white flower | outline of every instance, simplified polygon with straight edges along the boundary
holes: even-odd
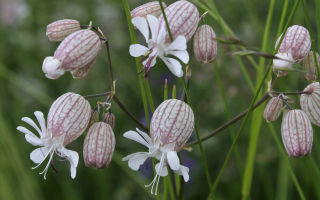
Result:
[[[176,38],[171,44],[165,43],[166,31],[164,23],[160,27],[158,18],[151,15],[147,15],[147,19],[140,17],[136,17],[132,19],[132,23],[143,35],[147,43],[148,47],[138,44],[130,45],[129,51],[131,56],[135,57],[144,56],[143,61],[144,68],[148,74],[149,69],[155,65],[157,57],[161,58],[166,65],[173,74],[178,77],[182,77],[183,75],[182,65],[176,58],[180,59],[183,63],[187,64],[189,60],[189,56],[187,51],[186,38],[181,35]],[[172,59],[172,56],[177,57]],[[150,32],[151,30],[151,38],[150,36]],[[149,32],[149,27],[151,28]],[[170,55],[170,57],[167,56]]]
[[[160,176],[167,176],[168,174],[167,165],[176,173],[183,176],[185,182],[189,181],[189,168],[180,164],[180,161],[176,151],[174,149],[176,143],[171,143],[163,146],[158,142],[154,144],[148,134],[143,132],[136,128],[137,131],[130,131],[126,132],[123,136],[127,138],[135,141],[147,147],[150,150],[147,152],[138,152],[131,154],[127,156],[122,159],[124,161],[128,161],[128,164],[131,169],[137,171],[140,167],[147,159],[152,157],[160,161],[155,167],[156,175],[153,180],[149,185],[146,185],[146,187],[152,186],[151,192],[153,195],[154,187],[156,184],[155,193],[157,195],[157,190],[160,178]]]
[[[76,168],[78,163],[79,157],[77,152],[66,149],[63,144],[64,140],[64,135],[57,137],[52,137],[47,130],[45,121],[43,113],[37,110],[34,114],[38,120],[41,130],[32,119],[27,117],[23,117],[22,120],[34,128],[38,133],[40,137],[37,136],[25,127],[19,126],[18,125],[17,130],[25,134],[26,141],[35,146],[41,146],[30,153],[30,158],[33,162],[37,164],[33,169],[37,168],[45,161],[48,156],[49,158],[48,162],[45,168],[40,174],[44,174],[44,179],[46,179],[46,174],[52,160],[54,153],[63,158],[66,158],[70,163],[71,177],[74,178],[76,177]]]

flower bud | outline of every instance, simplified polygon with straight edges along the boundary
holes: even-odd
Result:
[[[316,67],[317,67],[315,62],[313,53],[314,52],[310,51],[307,56],[303,59],[303,67],[305,71],[306,71],[304,75],[307,80],[311,82],[317,80],[318,76],[317,77],[317,72]],[[316,53],[317,63],[318,61],[318,65],[320,68],[320,58],[318,53]]]
[[[47,130],[51,136],[51,138],[63,139],[63,144],[66,145],[78,138],[85,130],[89,122],[91,114],[91,108],[89,103],[86,99],[79,95],[74,93],[68,92],[56,99],[52,105],[49,111],[47,122]]]
[[[96,59],[93,59],[90,63],[85,66],[81,68],[76,69],[71,71],[71,74],[74,79],[82,79],[87,76],[87,75],[93,66],[94,66]]]
[[[304,89],[304,92],[310,92],[310,94],[302,94],[300,98],[300,104],[302,109],[306,114],[309,118],[311,122],[318,126],[320,126],[320,87],[319,82],[315,82],[310,84]]]
[[[290,69],[294,63],[299,61],[303,59],[309,52],[311,47],[311,41],[309,33],[307,29],[302,26],[297,25],[293,25],[287,29],[286,33],[284,36],[277,53],[276,56],[280,58],[280,59],[273,59],[274,67],[275,68],[279,70],[286,69]],[[281,37],[282,36],[280,36],[277,41],[275,47],[277,47],[280,41]]]
[[[69,19],[63,19],[54,22],[48,25],[47,24],[46,34],[48,37],[50,41],[61,41],[66,37],[72,33],[76,31],[80,30],[80,24],[77,20]]]
[[[115,146],[115,137],[112,129],[111,126],[103,122],[95,122],[90,128],[88,132],[84,141],[83,150],[84,161],[86,165],[86,166],[90,167],[101,168],[106,168],[109,164],[111,162]]]
[[[152,1],[154,2],[149,2],[142,5],[138,7],[137,7],[131,11],[131,15],[132,19],[136,17],[142,17],[146,18],[148,14],[149,15],[152,15],[156,17],[159,17],[161,13],[161,10],[160,5],[158,1]],[[167,7],[165,3],[163,1],[162,3],[163,7],[165,8]]]
[[[213,61],[217,54],[217,43],[215,39],[213,39],[217,37],[214,31],[211,26],[207,25],[201,25],[196,32],[194,36],[193,43],[193,47],[195,56],[197,60],[201,63],[209,63]]]
[[[286,150],[289,156],[292,157],[304,156],[310,154],[311,152],[313,140],[313,132],[312,128],[311,123],[307,115],[301,110],[291,110],[285,113],[283,119],[281,126],[282,139]]]
[[[180,35],[185,36],[186,40],[189,41],[195,32],[197,28],[199,20],[199,13],[197,7],[193,4],[189,2],[184,0],[180,0],[168,6],[165,10],[166,15],[169,25],[172,34],[173,40],[179,36]],[[163,15],[160,15],[159,20],[159,27],[166,23],[165,22]],[[170,39],[168,33],[166,36],[166,42],[170,42]],[[167,28],[165,24],[164,26],[167,31]]]
[[[170,144],[174,144],[173,149],[177,151],[185,144],[191,135],[194,129],[194,115],[192,110],[189,105],[184,102],[180,100],[174,99],[170,99],[161,103],[157,108],[153,114],[150,126],[150,130],[151,138],[154,144],[158,144],[162,146]]]
[[[91,115],[90,120],[86,129],[87,132],[91,126],[95,123],[99,121],[99,112],[96,110],[91,110]]]
[[[88,71],[92,66],[97,55],[100,49],[102,44],[98,35],[94,32],[88,29],[80,30],[73,33],[66,37],[57,48],[53,57],[48,57],[44,60],[43,64],[42,69],[46,76],[51,79],[55,79],[61,76],[64,71],[73,71],[73,75],[77,78],[81,78],[88,73]],[[79,71],[75,71],[83,68],[84,72],[80,72],[80,75],[78,75]]]
[[[268,122],[272,122],[276,120],[277,120],[281,113],[283,105],[282,99],[279,97],[272,97],[269,101],[265,108],[264,113],[264,117],[267,121]]]
[[[115,117],[113,113],[109,112],[105,113],[103,117],[103,121],[108,124],[113,128],[111,129],[114,129],[115,123]]]

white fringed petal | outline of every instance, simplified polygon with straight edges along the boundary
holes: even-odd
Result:
[[[137,132],[133,131],[126,131],[128,132],[124,133],[123,137],[133,140],[149,148],[150,146],[150,144],[146,142],[147,141],[143,139]]]
[[[130,45],[129,50],[130,55],[134,57],[137,57],[145,55],[148,51],[149,49],[146,47],[142,45],[138,44],[132,44],[134,45]]]
[[[149,156],[150,155],[146,152],[137,152],[132,154],[131,154],[123,158],[122,161],[128,161],[128,165],[132,170],[137,171],[140,167],[146,160]]]
[[[187,51],[183,51],[177,50],[179,51],[168,51],[165,53],[170,54],[180,59],[183,63],[187,64],[189,61],[189,55]]]
[[[169,165],[172,170],[178,170],[180,167],[180,163],[179,158],[177,154],[178,153],[174,151],[171,151],[167,152],[167,160]]]
[[[169,69],[174,75],[178,77],[182,77],[183,75],[182,67],[180,63],[180,62],[175,59],[171,58],[167,58],[166,57],[162,58],[162,59]]]
[[[151,32],[152,37],[152,41],[156,41],[158,35],[159,21],[157,17],[156,19],[156,17],[152,15],[148,15],[147,18],[148,22]]]
[[[76,176],[76,169],[78,164],[79,158],[78,153],[74,151],[70,150],[67,149],[62,146],[56,150],[60,156],[67,159],[70,163],[71,178],[74,179]]]
[[[168,175],[168,172],[166,164],[164,163],[160,172],[159,170],[160,166],[160,163],[157,163],[155,167],[155,171],[158,172],[159,171],[159,173],[158,174],[163,177]]]
[[[149,39],[149,30],[147,22],[145,19],[145,18],[140,17],[136,17],[132,19],[132,24],[141,32],[144,37],[146,41],[147,43]]]
[[[38,148],[34,150],[30,153],[30,158],[33,162],[37,164],[41,164],[46,158],[49,155],[51,148],[45,147],[40,147],[42,148]]]
[[[180,36],[177,37],[166,49],[166,51],[175,50],[186,50],[187,48],[186,42],[186,38],[185,37],[180,35]]]
[[[39,132],[40,136],[40,137],[44,137],[46,134],[46,124],[44,116],[42,112],[40,111],[35,111],[34,114],[36,117],[38,121],[41,128],[41,132]]]

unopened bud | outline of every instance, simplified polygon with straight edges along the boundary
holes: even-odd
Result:
[[[142,5],[136,8],[131,11],[131,17],[133,18],[138,17],[142,17],[146,18],[148,14],[149,15],[152,15],[156,17],[159,17],[161,13],[161,8],[159,2],[160,1],[152,1],[154,2],[149,2]],[[167,7],[165,3],[163,1],[162,3],[163,7],[165,8]]]
[[[306,71],[304,75],[307,80],[311,82],[317,80],[318,76],[317,77],[316,63],[314,57],[314,55],[312,51],[310,51],[307,56],[303,59],[303,67],[305,71]],[[320,67],[320,58],[318,53],[316,51],[316,59],[318,63],[318,67]]]
[[[172,35],[174,41],[179,35],[185,36],[186,40],[189,41],[195,32],[197,28],[199,20],[199,13],[197,7],[193,4],[189,2],[184,0],[180,0],[168,6],[165,10],[166,15]],[[161,27],[165,22],[163,15],[160,15],[159,20],[159,26]],[[170,39],[168,33],[166,36],[166,42],[170,42]],[[167,31],[167,28],[165,24],[164,26]]]
[[[291,110],[285,113],[283,119],[281,126],[282,139],[286,150],[289,156],[292,157],[304,156],[310,154],[312,149],[313,137],[313,132],[312,128],[311,123],[307,115],[301,110]]]
[[[91,67],[101,47],[102,42],[100,40],[99,36],[94,32],[88,29],[77,31],[71,34],[63,40],[56,50],[53,57],[48,57],[44,60],[42,68],[47,77],[51,79],[55,79],[62,75],[64,71],[73,71],[73,75],[77,78],[83,78],[83,74],[86,75]],[[75,71],[80,69],[85,68],[83,72]]]
[[[215,32],[214,31],[211,26],[207,25],[201,25],[196,32],[194,36],[193,43],[193,47],[195,56],[197,60],[201,63],[209,63],[213,61],[217,54],[217,41],[215,40],[216,36]]]
[[[83,150],[84,161],[86,165],[86,166],[98,168],[105,168],[108,166],[112,159],[115,146],[115,137],[112,129],[111,126],[103,122],[95,122],[90,128],[88,132],[84,141]]]
[[[114,129],[115,123],[115,117],[113,113],[109,112],[105,113],[103,117],[103,121],[108,124],[113,128],[111,129]]]
[[[272,122],[276,120],[277,120],[281,113],[283,105],[282,99],[279,97],[272,97],[269,101],[265,108],[264,113],[264,117],[268,122]]]
[[[311,94],[302,94],[300,98],[300,103],[302,110],[306,113],[309,118],[311,122],[318,126],[320,126],[320,87],[319,82],[315,82],[310,84],[304,89],[304,92],[308,92]]]
[[[61,41],[66,37],[72,33],[76,31],[80,30],[80,24],[77,20],[69,19],[61,19],[63,20],[58,20],[48,25],[47,24],[46,34],[48,37],[50,41]]]

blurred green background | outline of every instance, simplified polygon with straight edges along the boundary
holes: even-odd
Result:
[[[130,38],[122,2],[118,0],[80,0],[76,1],[58,0],[53,1],[41,0],[0,0],[0,155],[0,200],[23,199],[148,199],[152,198],[142,186],[152,180],[152,163],[144,165],[143,173],[130,171],[125,162],[121,162],[122,156],[133,152],[146,150],[141,146],[122,137],[123,133],[128,130],[134,130],[136,126],[119,108],[114,102],[111,109],[116,116],[116,125],[114,130],[116,137],[116,151],[113,161],[107,169],[98,170],[85,167],[82,157],[83,136],[68,146],[71,149],[79,152],[80,159],[75,180],[70,179],[69,163],[54,160],[58,173],[49,168],[46,181],[39,173],[43,166],[34,170],[30,169],[35,165],[28,157],[34,147],[26,142],[23,135],[16,130],[17,125],[23,125],[21,118],[25,116],[34,118],[33,112],[39,110],[47,114],[52,102],[62,94],[71,91],[83,95],[107,92],[110,88],[105,48],[100,53],[96,65],[84,80],[73,80],[69,73],[56,80],[50,80],[45,77],[41,69],[43,59],[53,54],[58,43],[49,42],[45,35],[46,25],[56,20],[66,18],[77,19],[84,25],[88,25],[90,20],[102,30],[109,40],[114,72],[114,76],[117,81],[116,90],[118,96],[130,112],[134,113],[141,121],[145,120],[134,59],[129,55]],[[289,173],[287,165],[267,125],[263,120],[257,147],[251,193],[251,199],[300,199]],[[196,118],[202,137],[228,120],[219,90],[213,64],[202,65],[192,60],[192,76],[190,84],[190,93],[193,103]],[[267,17],[269,1],[253,0],[215,0],[217,9],[236,35],[248,45],[261,48],[263,33]],[[219,44],[218,48],[217,65],[220,71],[231,118],[247,108],[253,96],[229,45]],[[241,199],[241,186],[248,148],[250,127],[249,122],[237,145],[238,159],[233,155],[224,173],[216,191],[216,199]],[[320,199],[319,183],[320,179],[318,168],[320,160],[319,128],[314,127],[314,146],[311,156],[297,159],[290,159],[290,164],[307,199]],[[184,163],[191,168],[190,180],[185,186],[185,199],[205,199],[209,193],[198,147],[194,145],[192,153],[182,152]],[[231,144],[230,132],[226,130],[204,143],[211,179],[215,179]],[[168,78],[169,93],[174,84],[177,84],[177,95],[181,96],[182,90],[181,81],[173,77],[165,66],[151,68],[149,79],[153,97],[156,105],[160,104],[163,98],[164,79]],[[291,73],[277,82],[276,91],[301,91],[308,84],[300,73]],[[283,6],[283,0],[275,1],[274,12],[267,47],[268,52],[272,53]],[[317,36],[317,22],[314,1],[308,1],[308,8],[314,35]],[[305,15],[300,5],[291,23],[305,26]],[[219,24],[208,15],[205,22],[212,25],[218,37],[226,38]],[[250,76],[255,84],[256,71],[246,58],[241,58]],[[129,0],[130,6],[132,8],[149,1]],[[274,125],[279,140],[281,140],[280,125],[280,118]],[[93,106],[104,99],[90,99]],[[289,1],[288,10],[292,8],[294,1]],[[239,123],[232,127],[237,130]],[[174,1],[165,1],[168,5]],[[194,134],[190,140],[195,139]],[[295,107],[300,107],[296,102]]]

